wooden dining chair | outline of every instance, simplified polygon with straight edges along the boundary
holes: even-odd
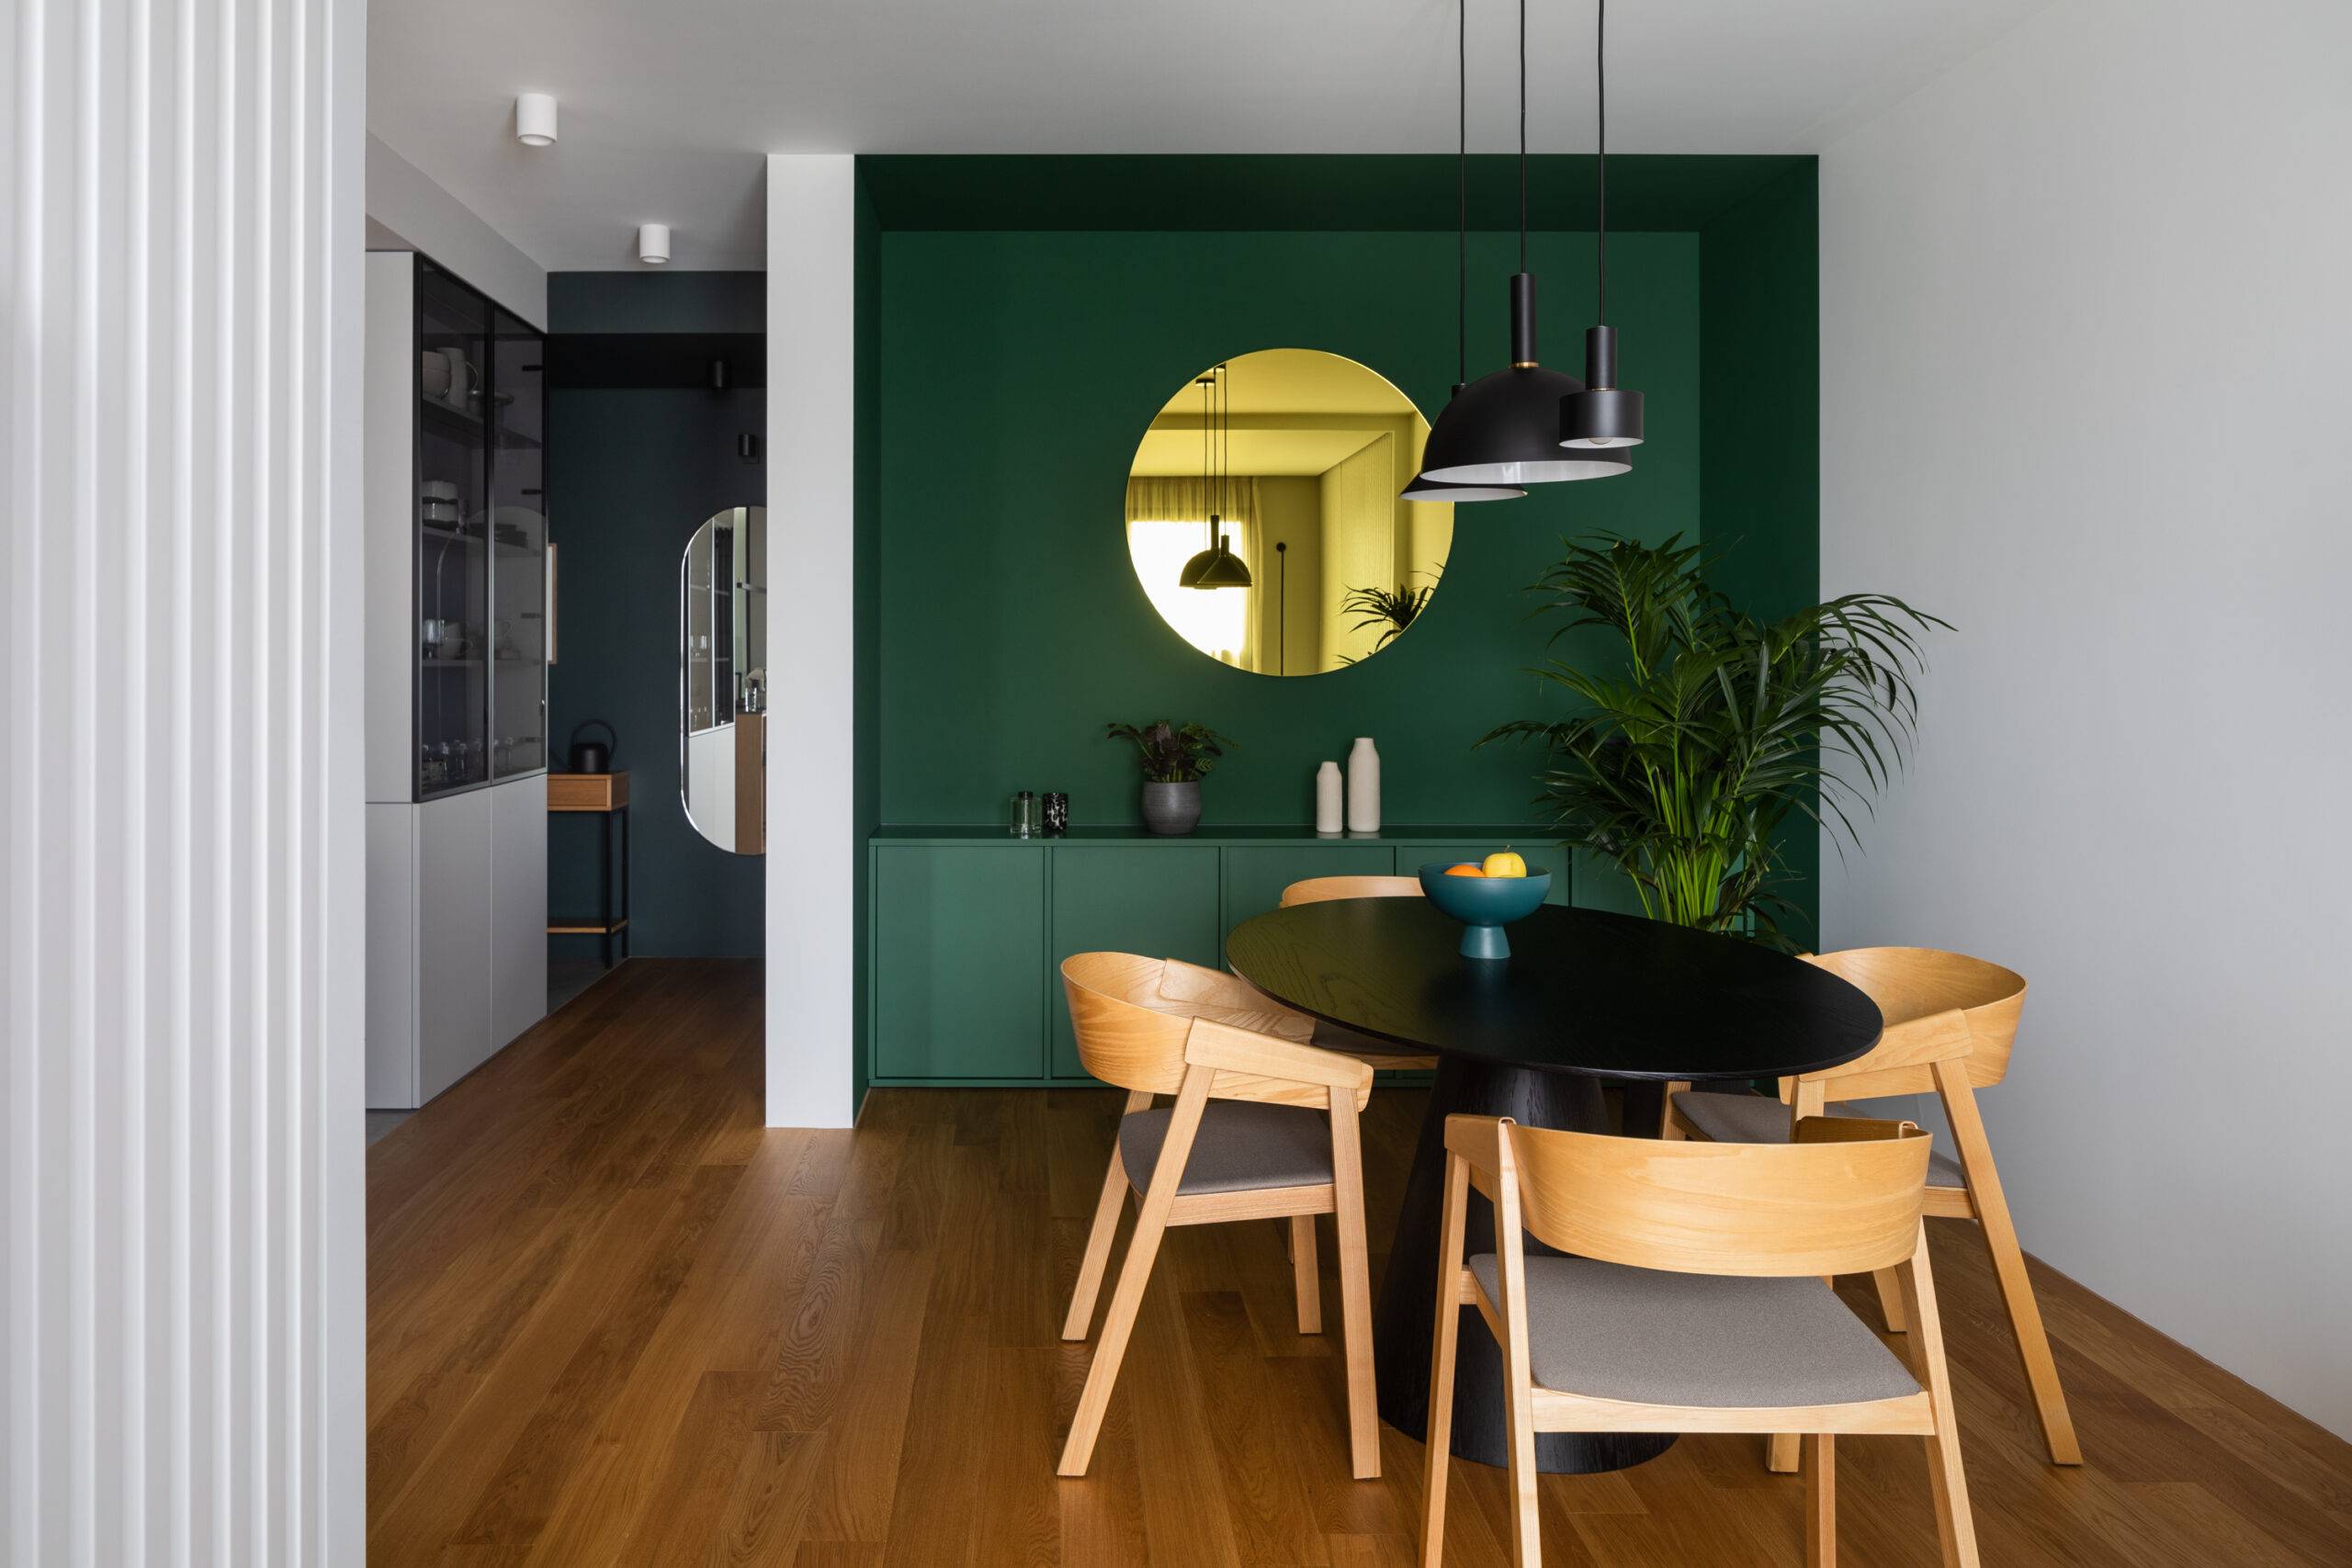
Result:
[[[1842,1100],[1933,1092],[1941,1100],[1958,1158],[1938,1153],[1932,1160],[1925,1210],[1930,1215],[1976,1220],[1993,1265],[2051,1461],[2059,1465],[2081,1464],[2081,1452],[1974,1092],[2001,1083],[2009,1063],[2027,985],[2015,972],[1986,961],[1934,949],[1885,947],[1804,955],[1872,997],[1886,1021],[1880,1044],[1854,1062],[1781,1082],[1782,1106],[1768,1097],[1671,1088],[1664,1135],[1746,1143],[1786,1142],[1795,1120],[1811,1115],[1856,1116]],[[1883,1274],[1876,1285],[1890,1332],[1903,1332],[1906,1323],[1895,1281]],[[1772,1449],[1774,1469],[1793,1468],[1793,1447],[1784,1437]]]
[[[1281,908],[1342,899],[1425,896],[1417,876],[1360,874],[1314,877],[1287,885],[1279,900]],[[1400,1052],[1389,1043],[1333,1024],[1317,1023],[1315,1043],[1351,1055],[1381,1070],[1434,1070],[1439,1064],[1435,1055]]]
[[[1061,970],[1080,1057],[1090,1074],[1129,1091],[1062,1333],[1065,1341],[1086,1338],[1121,1212],[1132,1193],[1140,1210],[1057,1468],[1063,1477],[1085,1474],[1158,1249],[1167,1226],[1288,1217],[1300,1333],[1321,1331],[1313,1216],[1333,1214],[1339,1251],[1351,1461],[1357,1479],[1377,1478],[1379,1464],[1358,1114],[1368,1098],[1374,1072],[1366,1064],[1306,1043],[1314,1021],[1273,1004],[1233,976],[1183,963],[1112,953],[1083,953],[1064,961]],[[1153,1109],[1153,1097],[1174,1093],[1173,1107]]]
[[[1924,1438],[1945,1568],[1975,1568],[1978,1562],[1921,1211],[1931,1140],[1909,1123],[1810,1117],[1797,1127],[1795,1146],[1664,1142],[1522,1127],[1507,1120],[1455,1115],[1445,1121],[1446,1164],[1428,1428],[1421,1568],[1442,1563],[1459,1308],[1473,1305],[1502,1348],[1513,1563],[1530,1568],[1541,1563],[1534,1445],[1537,1431],[1804,1433],[1807,1568],[1824,1568],[1835,1559],[1835,1442],[1839,1436],[1910,1434]],[[1914,1327],[1908,1369],[1817,1276],[1895,1269]],[[1496,1253],[1463,1257],[1467,1195],[1474,1187],[1494,1204]],[[1571,1256],[1526,1256],[1523,1232]]]

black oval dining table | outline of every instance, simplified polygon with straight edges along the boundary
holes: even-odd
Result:
[[[1510,957],[1476,960],[1457,953],[1461,926],[1419,897],[1321,901],[1267,912],[1233,929],[1226,945],[1230,967],[1276,1001],[1355,1032],[1440,1057],[1375,1308],[1373,1346],[1382,1419],[1417,1439],[1426,1431],[1444,1160],[1443,1124],[1448,1114],[1509,1115],[1525,1125],[1609,1133],[1601,1083],[1767,1079],[1842,1065],[1870,1050],[1883,1031],[1881,1011],[1866,994],[1826,971],[1751,942],[1601,911],[1548,905],[1508,929]],[[1453,1452],[1490,1465],[1507,1464],[1500,1352],[1482,1323],[1465,1321],[1458,1341]],[[1628,1468],[1666,1450],[1672,1435],[1549,1433],[1537,1437],[1537,1464],[1543,1472],[1581,1473]],[[1464,1238],[1469,1256],[1495,1249],[1491,1206],[1473,1190]]]

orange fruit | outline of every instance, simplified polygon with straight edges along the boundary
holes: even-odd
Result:
[[[1449,876],[1483,877],[1488,874],[1479,865],[1470,863],[1462,863],[1449,867],[1444,874]]]

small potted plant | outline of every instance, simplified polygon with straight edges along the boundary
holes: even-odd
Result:
[[[1141,795],[1142,814],[1148,832],[1163,837],[1191,834],[1201,818],[1200,781],[1234,742],[1196,723],[1175,724],[1160,719],[1140,727],[1112,722],[1107,728],[1107,738],[1133,741],[1142,757],[1144,774]]]

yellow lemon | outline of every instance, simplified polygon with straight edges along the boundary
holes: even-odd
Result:
[[[1524,878],[1527,874],[1526,863],[1521,856],[1507,849],[1486,857],[1483,866],[1483,874],[1491,877]]]

